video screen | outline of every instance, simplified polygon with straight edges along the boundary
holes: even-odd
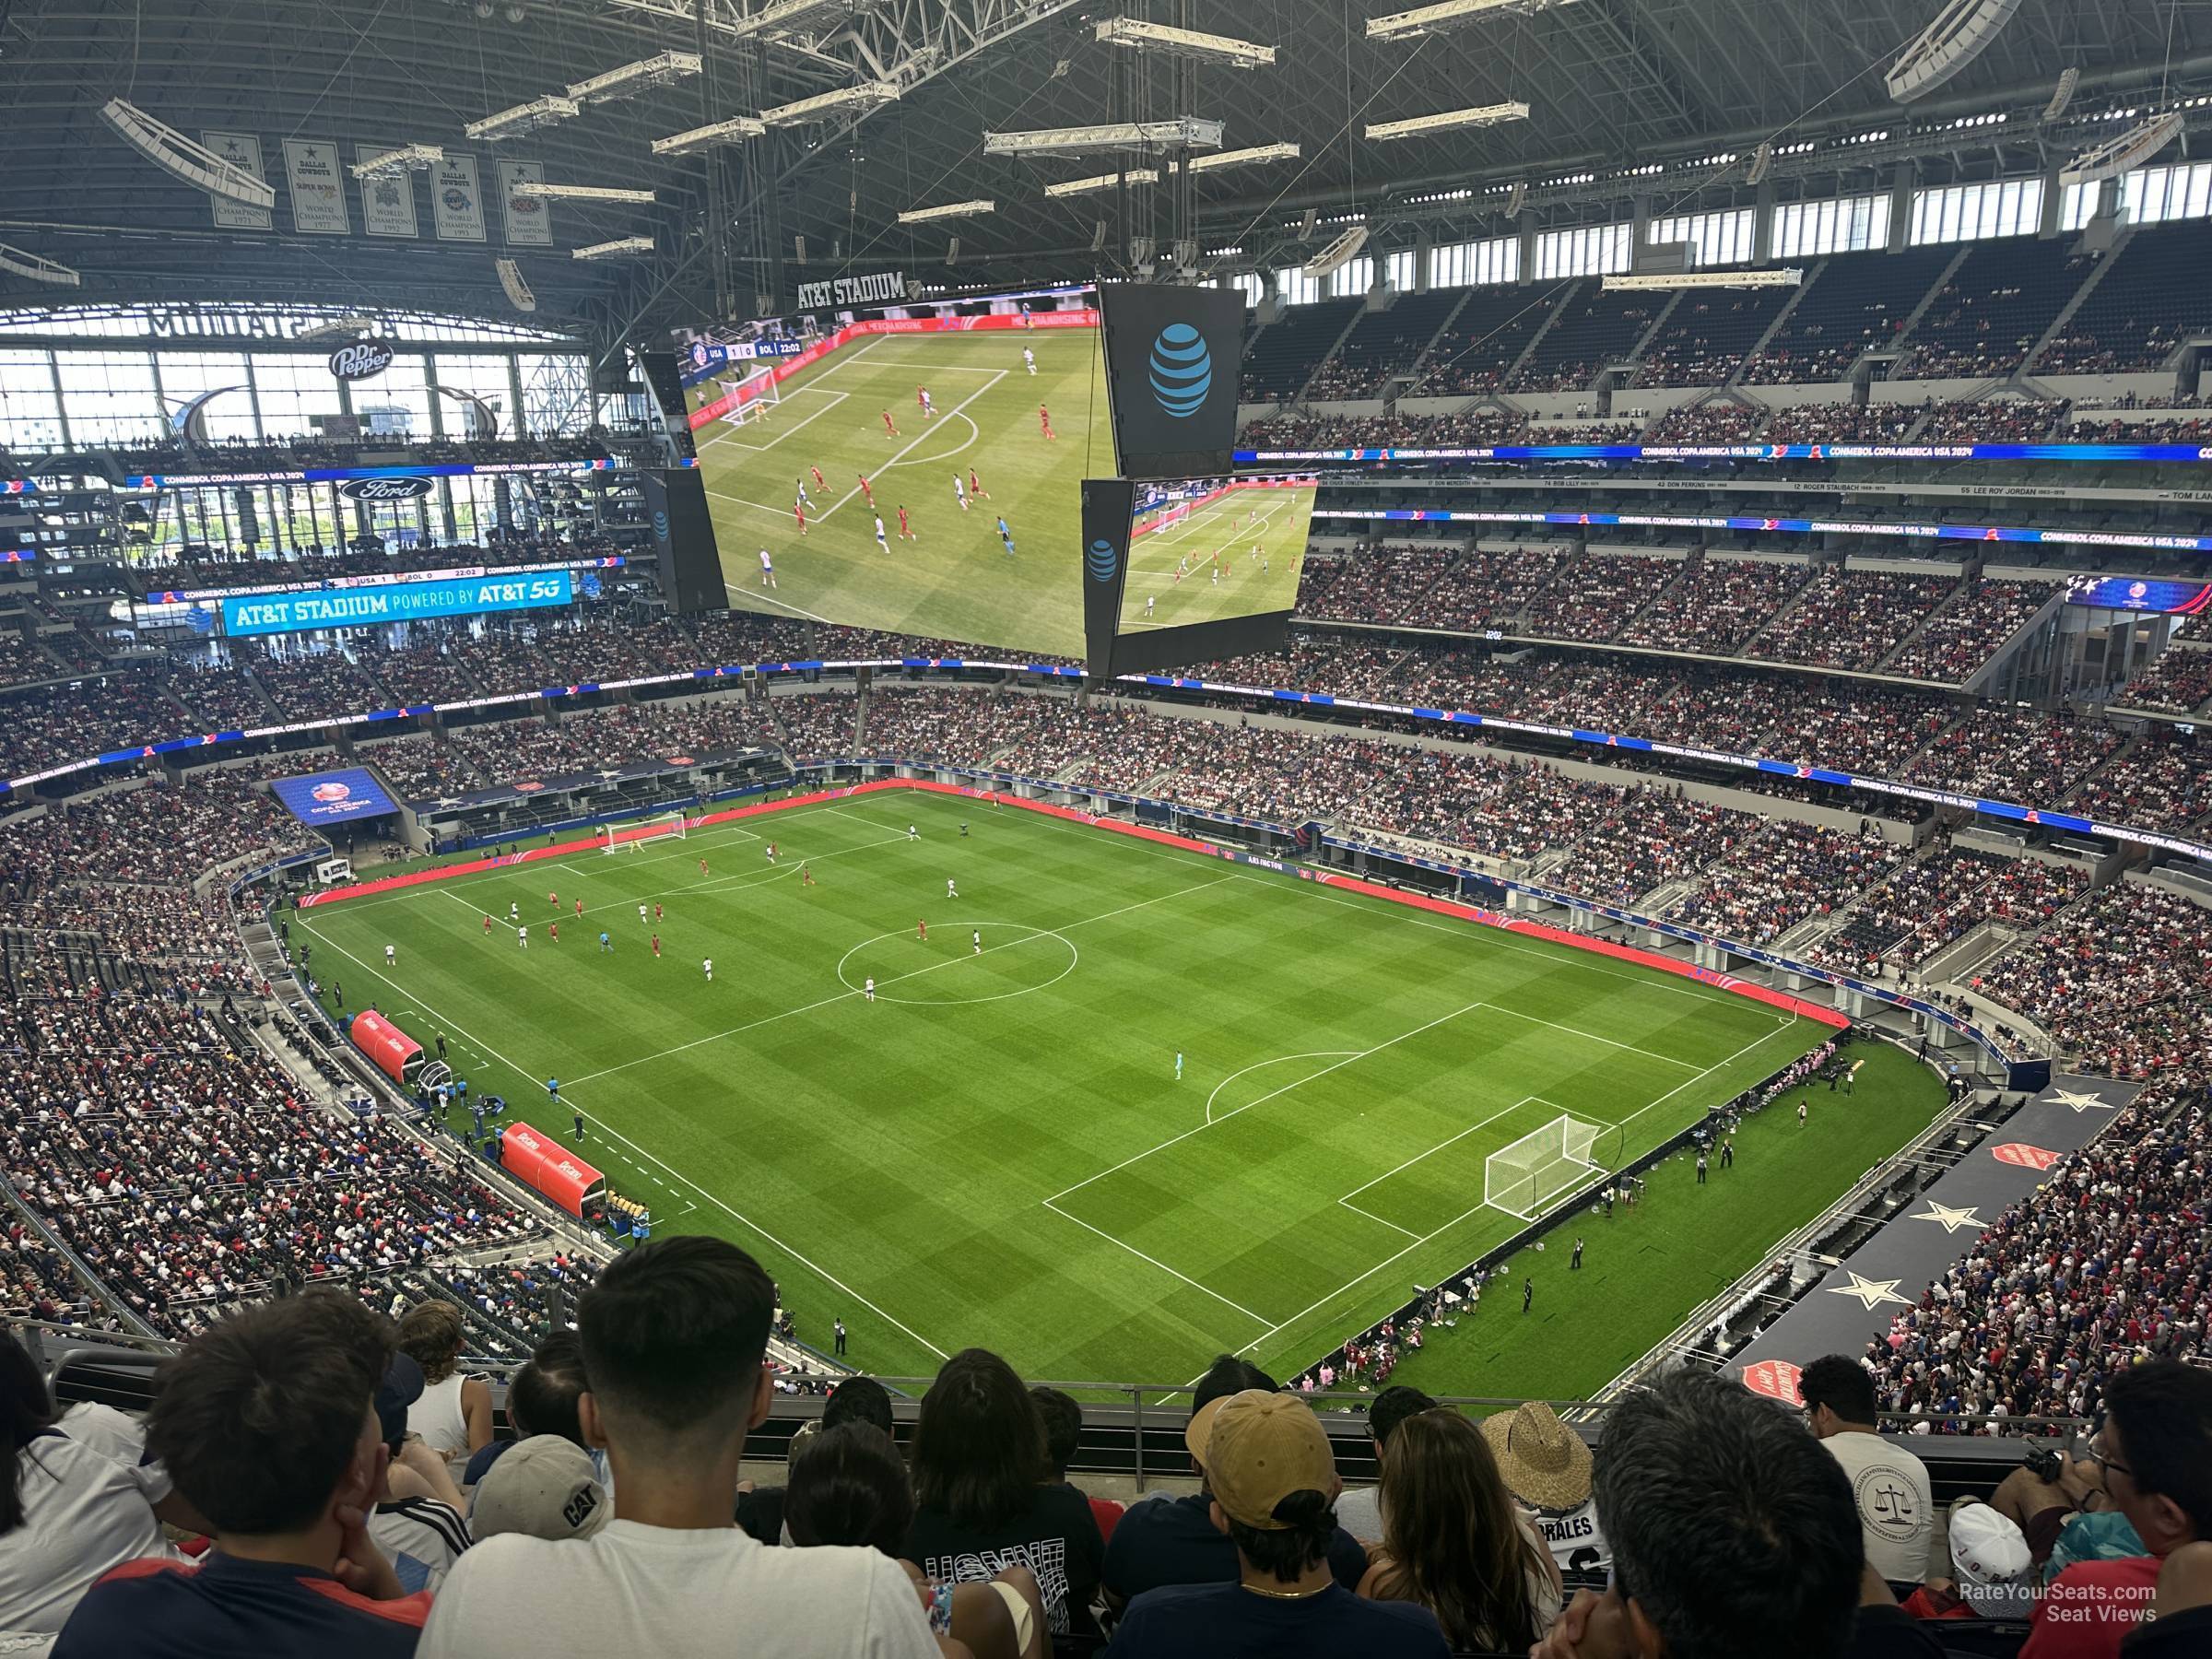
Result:
[[[1076,559],[1080,544],[1081,479],[1116,471],[1098,312],[1089,290],[1057,291],[819,314],[682,338],[677,350],[687,411],[733,607],[1043,653],[1081,655],[1085,634]]]
[[[1246,476],[1143,483],[1136,486],[1117,632],[1127,634],[1292,609],[1295,602],[1315,501],[1316,480],[1309,476]]]

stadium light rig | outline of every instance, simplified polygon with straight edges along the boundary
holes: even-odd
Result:
[[[2059,174],[2062,189],[2094,184],[2121,175],[2142,164],[2182,133],[2185,121],[2180,111],[2169,111],[2077,155]]]
[[[1526,102],[1510,101],[1366,125],[1364,136],[1371,141],[1384,141],[1496,124],[1528,118],[1530,107]]]
[[[651,190],[550,183],[535,181],[515,183],[512,193],[515,197],[644,205],[652,205],[656,198]]]
[[[1065,128],[997,133],[984,132],[982,152],[993,155],[1085,154],[1133,148],[1160,147],[1218,148],[1225,126],[1221,121],[1185,117],[1169,121],[1117,123]]]
[[[262,209],[273,209],[276,193],[267,183],[119,98],[102,107],[101,114],[125,141],[147,159],[182,181],[210,194]]]
[[[584,105],[599,104],[662,87],[701,71],[703,59],[697,53],[670,50],[567,86],[566,98]]]
[[[777,0],[731,22],[725,31],[733,38],[742,39],[756,36],[777,37],[794,34],[820,34],[827,26],[841,23],[866,7],[867,0]]]
[[[417,143],[387,151],[372,159],[357,161],[349,171],[357,180],[428,169],[442,161],[444,153],[441,146]]]
[[[1371,40],[1394,41],[1413,39],[1471,24],[1493,16],[1528,13],[1571,2],[1568,0],[1444,0],[1439,3],[1368,19],[1365,32]]]
[[[995,211],[995,201],[992,199],[978,199],[901,211],[897,217],[898,223],[912,225],[992,213]]]
[[[847,113],[863,114],[899,100],[902,91],[896,83],[878,80],[839,88],[760,112],[759,120],[768,128],[827,120]]]
[[[1096,38],[1099,41],[1136,50],[1191,58],[1245,70],[1274,65],[1277,49],[1236,38],[1182,29],[1132,18],[1115,18],[1096,24]]]
[[[77,271],[28,252],[0,242],[0,269],[45,284],[74,288],[81,285],[81,276]]]
[[[663,156],[687,155],[720,145],[764,136],[768,129],[761,121],[747,116],[738,116],[653,140],[651,147],[653,154]]]
[[[1110,173],[1061,182],[1046,186],[1044,194],[1047,197],[1059,198],[1069,197],[1112,188],[1123,182],[1149,184],[1158,182],[1159,173],[1154,169],[1136,169],[1119,173]]]
[[[641,235],[618,239],[572,249],[571,257],[575,260],[595,260],[636,254],[646,255],[653,253],[655,245],[652,237]]]
[[[537,100],[517,105],[465,125],[465,136],[492,143],[516,136],[580,114],[582,104],[563,95],[550,94]]]
[[[1299,143],[1286,142],[1192,157],[1187,163],[1188,171],[1194,173],[1217,171],[1232,167],[1299,159],[1301,153]]]
[[[1601,282],[1604,291],[1660,291],[1712,288],[1736,288],[1792,287],[1803,285],[1803,271],[1801,267],[1723,270],[1640,275],[1606,275]]]
[[[2020,0],[1952,0],[1887,70],[1884,84],[1890,97],[1899,103],[1910,102],[1941,87],[1980,55],[2018,9]]]

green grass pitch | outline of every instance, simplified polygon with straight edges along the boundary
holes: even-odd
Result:
[[[1562,1112],[1611,1126],[1631,1157],[1828,1035],[1826,1029],[1688,981],[1010,807],[918,793],[881,792],[795,807],[643,847],[501,868],[298,913],[293,926],[327,993],[341,981],[351,1010],[373,1002],[424,1041],[445,1033],[458,1070],[542,1128],[569,1135],[571,1102],[590,1119],[582,1152],[672,1230],[715,1230],[746,1244],[775,1273],[807,1339],[844,1317],[853,1363],[886,1376],[927,1376],[945,1352],[984,1344],[1035,1378],[1181,1383],[1226,1349],[1288,1372],[1516,1230],[1517,1218],[1484,1206],[1484,1156]],[[1759,1119],[1725,1183],[1691,1193],[1680,1160],[1655,1173],[1647,1205],[1602,1227],[1583,1286],[1545,1274],[1539,1319],[1493,1305],[1417,1359],[1430,1385],[1495,1394],[1503,1353],[1540,1355],[1543,1394],[1596,1387],[1926,1120],[1942,1090],[1900,1057],[1794,1141]],[[526,950],[504,922],[511,902],[531,929]]]
[[[1082,654],[1079,479],[1115,474],[1100,337],[1096,329],[1045,329],[937,335],[886,335],[847,345],[782,383],[780,402],[756,424],[709,423],[694,435],[733,606],[1041,653]],[[988,495],[961,511],[952,483],[972,467]],[[793,510],[799,480],[816,501],[802,538]],[[867,476],[888,545],[880,547],[859,478]],[[776,587],[763,586],[758,554],[765,547],[774,562]],[[938,414],[924,420],[915,391],[927,385]],[[1003,514],[1017,548],[1008,558],[994,525]],[[905,505],[915,539],[900,540],[896,508]],[[1043,439],[1039,406],[1049,407],[1056,438]],[[1036,354],[1034,376],[1021,359],[1025,346]],[[809,466],[820,468],[827,488],[817,488]]]
[[[1124,632],[1181,626],[1225,618],[1293,608],[1316,491],[1310,482],[1234,489],[1180,518],[1135,536],[1132,543],[1120,625]],[[1140,514],[1140,526],[1161,516]]]

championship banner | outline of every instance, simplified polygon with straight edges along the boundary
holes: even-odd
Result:
[[[272,782],[271,789],[282,805],[301,823],[314,829],[395,812],[398,808],[370,772],[359,767]]]
[[[487,225],[476,157],[450,152],[429,172],[434,232],[439,241],[488,241]]]
[[[497,165],[506,243],[517,246],[551,246],[553,240],[548,202],[542,197],[516,197],[514,188],[521,183],[544,183],[544,164],[535,161],[501,160]]]
[[[366,233],[382,237],[419,238],[419,230],[411,169],[367,176],[360,182]],[[392,152],[394,147],[358,145],[356,154],[358,162],[368,163]]]
[[[251,134],[203,131],[201,140],[206,148],[239,169],[265,182],[262,153],[258,137]],[[272,210],[249,205],[212,193],[209,197],[216,228],[266,230],[273,229]]]
[[[337,145],[328,142],[289,139],[284,141],[288,184],[296,231],[308,234],[350,234],[351,226]]]

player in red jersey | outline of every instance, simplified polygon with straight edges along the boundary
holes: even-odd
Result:
[[[918,919],[917,925],[918,938],[919,942],[926,943],[927,936],[925,920]]]
[[[989,492],[981,486],[980,477],[971,465],[969,471],[970,492],[972,496],[982,499],[989,499]]]
[[[860,489],[872,511],[875,507],[872,488],[866,477],[864,473],[858,475]]]
[[[558,921],[548,924],[548,935],[551,942],[559,944]]]
[[[582,900],[579,898],[574,902],[575,914],[578,919],[582,918],[583,911]]]
[[[887,429],[888,435],[895,437],[900,435],[888,409],[884,409],[882,413],[882,418]]]
[[[1040,406],[1040,414],[1042,437],[1049,441],[1056,439],[1047,406],[1041,402]]]
[[[826,494],[827,490],[826,480],[818,466],[810,465],[808,469],[815,481],[817,488]]]
[[[900,528],[900,537],[902,541],[909,540],[918,540],[918,535],[911,530],[907,512],[901,504],[896,511]]]
[[[490,933],[493,924],[493,918],[488,913],[484,919],[483,931],[487,935]]]
[[[811,874],[806,863],[803,861],[799,868],[802,887],[812,887],[818,885]]]
[[[799,532],[803,536],[807,535],[805,509],[802,503],[794,501],[794,512],[797,522]]]
[[[657,901],[653,907],[653,919],[656,924],[663,918],[663,908]]]
[[[657,960],[662,956],[661,945],[656,932],[651,938],[651,947],[653,955]]]
[[[548,891],[548,904],[556,908],[558,907],[558,896],[556,891]]]

